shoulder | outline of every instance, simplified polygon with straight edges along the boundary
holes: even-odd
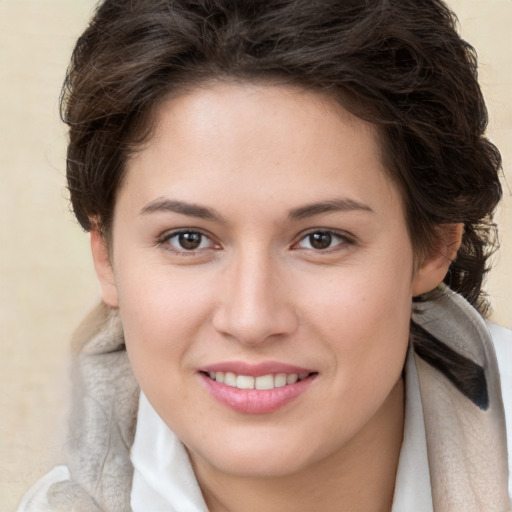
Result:
[[[502,356],[506,359],[508,359],[508,363],[512,363],[512,359],[510,359],[512,355],[512,330],[494,323],[490,322],[486,322],[494,343],[499,364],[505,364],[506,361],[502,360],[500,362],[500,356]]]
[[[512,497],[512,330],[506,328],[490,322],[486,322],[492,338],[496,354],[500,376],[502,393],[505,415],[508,448],[509,452],[509,493]]]
[[[487,325],[492,338],[496,354],[500,375],[503,398],[506,411],[509,415],[508,418],[512,421],[511,413],[512,415],[512,330],[490,322]]]
[[[53,484],[64,481],[69,480],[70,476],[68,468],[65,466],[56,466],[50,471],[36,482],[24,496],[16,512],[38,512],[49,511],[50,505],[47,498],[49,489]]]

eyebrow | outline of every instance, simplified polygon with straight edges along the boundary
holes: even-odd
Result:
[[[289,218],[293,220],[299,220],[325,213],[351,211],[366,211],[372,213],[376,213],[368,205],[348,198],[338,198],[316,203],[314,203],[296,208],[290,211]]]
[[[213,221],[222,222],[223,220],[222,216],[213,209],[208,208],[191,203],[167,199],[159,198],[152,201],[141,209],[141,214],[148,214],[156,212],[171,212]]]
[[[158,212],[172,212],[180,214],[218,222],[225,222],[223,218],[219,213],[212,209],[191,203],[181,201],[162,198],[157,198],[142,208],[141,214],[148,214]],[[293,209],[288,214],[289,219],[294,220],[299,220],[325,213],[344,211],[365,211],[375,213],[370,207],[360,202],[347,198],[338,198],[307,205]]]

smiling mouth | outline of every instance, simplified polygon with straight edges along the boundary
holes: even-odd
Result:
[[[292,373],[282,373],[262,375],[256,377],[248,375],[236,374],[232,372],[213,371],[209,372],[201,372],[212,380],[230,387],[247,390],[271,390],[276,388],[280,388],[294,384],[317,374],[317,372],[305,372],[300,374]]]
[[[319,374],[319,372],[277,362],[266,362],[255,365],[245,364],[241,362],[225,362],[201,369],[198,373],[209,394],[222,404],[237,413],[246,414],[267,414],[272,413],[286,406],[308,390],[313,384]]]

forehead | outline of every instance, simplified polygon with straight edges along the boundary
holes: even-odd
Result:
[[[198,88],[163,102],[156,113],[153,135],[145,147],[129,160],[124,188],[131,187],[142,203],[160,196],[180,195],[180,199],[213,201],[222,198],[225,204],[228,186],[231,194],[236,189],[237,195],[256,196],[267,202],[275,197],[293,207],[293,201],[311,202],[335,195],[348,195],[356,201],[384,202],[397,197],[397,191],[389,179],[383,165],[377,131],[373,125],[350,114],[336,101],[321,94],[287,86],[221,83]]]

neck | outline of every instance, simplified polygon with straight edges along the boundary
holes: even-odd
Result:
[[[381,407],[361,431],[337,452],[307,468],[293,474],[275,478],[246,478],[220,472],[190,453],[194,469],[210,512],[282,512],[287,509],[296,512],[309,512],[316,509],[325,512],[345,510],[353,512],[389,512],[392,505],[394,486],[403,433],[404,415],[404,387],[401,379]]]

